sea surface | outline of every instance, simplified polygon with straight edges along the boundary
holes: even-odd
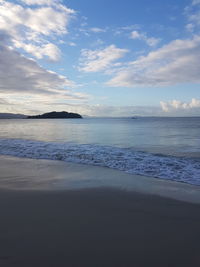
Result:
[[[99,118],[65,119],[4,119],[0,120],[0,154],[39,159],[46,159],[57,160],[109,167],[130,173],[184,182],[196,185],[200,185],[200,117],[185,118],[149,117],[137,117],[135,118]]]

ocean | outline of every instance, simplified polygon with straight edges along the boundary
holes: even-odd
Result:
[[[135,118],[94,118],[72,119],[4,119],[0,120],[0,155],[7,155],[38,159],[45,159],[56,160],[102,166],[117,169],[128,173],[148,176],[158,178],[178,181],[196,185],[200,185],[200,117],[179,118],[157,117],[137,117]]]

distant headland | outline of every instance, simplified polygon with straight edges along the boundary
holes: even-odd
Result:
[[[54,112],[45,113],[41,115],[27,116],[27,119],[65,119],[78,118],[82,118],[82,116],[80,114],[76,113],[69,113],[65,111],[60,112],[52,111]]]
[[[0,119],[23,119],[27,118],[27,115],[21,114],[6,113],[0,113]]]

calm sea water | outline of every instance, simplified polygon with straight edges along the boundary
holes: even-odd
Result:
[[[200,118],[154,118],[149,118],[86,118],[82,119],[54,120],[50,119],[44,120],[32,120],[20,119],[0,120],[0,154],[34,158],[39,158],[77,162],[88,164],[104,166],[118,169],[123,171],[166,179],[170,179],[193,184],[200,185]]]

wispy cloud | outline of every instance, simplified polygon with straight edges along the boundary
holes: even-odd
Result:
[[[128,66],[119,71],[108,83],[109,86],[133,87],[138,86],[165,86],[178,84],[183,83],[200,83],[200,36],[196,36],[192,39],[184,40],[175,40],[164,46],[150,53],[146,56],[141,56],[136,60],[128,63],[127,62]]]
[[[60,0],[19,0],[22,2],[28,5],[53,5],[60,2],[58,1]]]
[[[135,24],[131,25],[130,25],[118,27],[113,29],[114,35],[121,35],[121,34],[129,32],[135,30],[139,30],[141,27],[141,25]]]
[[[186,26],[186,30],[190,32],[193,32],[198,31],[199,33],[200,21],[200,0],[193,0],[190,5],[186,6],[185,9],[185,14],[188,21],[187,25]]]
[[[144,41],[148,44],[146,45],[152,46],[156,46],[161,40],[160,38],[150,37],[147,36],[146,33],[143,33],[135,30],[131,32],[130,37],[130,38],[134,40],[136,39]]]
[[[200,0],[193,0],[192,3],[192,5],[196,5],[200,4]]]
[[[148,116],[159,115],[163,114],[163,113],[160,107],[140,106],[119,106],[107,105],[99,104],[93,105],[83,104],[75,105],[61,103],[61,105],[57,105],[57,107],[61,110],[66,109],[71,111],[80,113],[84,115],[94,116],[101,117],[123,117],[142,116]]]
[[[188,32],[193,32],[195,27],[194,24],[190,23],[188,23],[185,27]]]
[[[92,27],[91,29],[90,27],[90,31],[95,33],[99,33],[106,32],[106,29],[96,27]]]
[[[93,72],[104,71],[109,68],[119,59],[123,57],[129,51],[126,49],[117,48],[115,45],[111,45],[103,49],[95,50],[82,49],[81,54],[80,65],[79,69],[80,71],[89,72]]]
[[[108,117],[106,116],[115,117],[120,117],[143,116],[148,116],[159,115],[161,110],[160,109],[159,107],[138,106],[114,106],[98,105],[95,105],[87,107],[87,114],[95,116],[103,116]]]

